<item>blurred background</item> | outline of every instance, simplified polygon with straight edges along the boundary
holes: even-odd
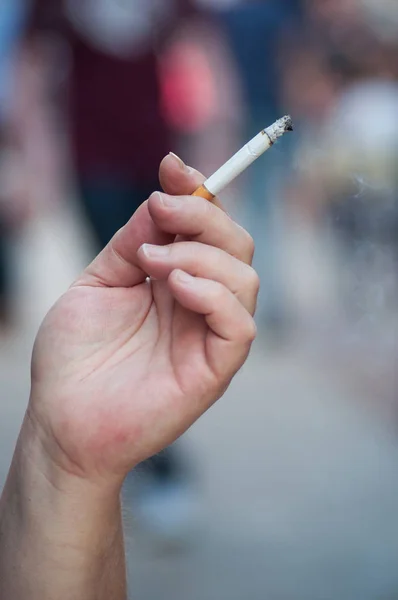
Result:
[[[295,133],[279,142],[223,195],[228,210],[253,234],[257,245],[256,266],[263,280],[257,319],[260,334],[249,361],[224,398],[177,445],[140,467],[127,478],[124,501],[133,598],[145,600],[243,600],[398,600],[398,386],[396,370],[398,362],[398,4],[388,0],[0,0],[0,488],[3,483],[29,393],[29,359],[36,330],[49,307],[146,197],[158,187],[158,164],[170,150],[208,176],[253,135],[287,112],[293,115]]]

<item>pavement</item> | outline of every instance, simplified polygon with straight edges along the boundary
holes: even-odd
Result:
[[[127,534],[131,597],[138,600],[354,600],[398,600],[398,527],[397,508],[398,486],[398,442],[391,413],[378,412],[373,404],[364,403],[364,391],[350,381],[346,360],[327,360],[319,350],[329,345],[324,332],[316,344],[297,335],[294,342],[274,348],[261,335],[248,362],[223,399],[196,424],[181,442],[181,451],[186,452],[196,466],[201,510],[195,533],[180,548],[163,546],[143,536],[134,520],[134,506],[126,506]],[[37,325],[50,304],[65,288],[86,260],[88,251],[87,234],[73,215],[66,213],[38,219],[15,246],[13,254],[19,275],[17,281],[19,325],[13,338],[4,338],[0,346],[0,488],[5,477],[29,393],[29,356]]]

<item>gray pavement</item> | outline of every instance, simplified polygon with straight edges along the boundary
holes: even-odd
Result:
[[[248,363],[225,396],[185,437],[182,444],[198,464],[202,513],[198,534],[179,550],[161,549],[138,533],[133,520],[128,529],[132,597],[138,600],[302,600],[392,600],[398,597],[398,527],[397,508],[398,486],[398,443],[392,426],[371,407],[362,408],[362,392],[357,391],[303,343],[272,350],[259,340]],[[37,223],[21,243],[17,253],[23,266],[19,283],[21,320],[21,333],[0,346],[0,487],[6,473],[29,391],[29,355],[35,329],[45,309],[67,284],[84,259],[84,249],[72,221],[67,217],[53,221]],[[41,281],[47,294],[37,293]]]

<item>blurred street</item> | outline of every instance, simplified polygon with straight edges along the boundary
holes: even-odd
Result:
[[[396,518],[396,501],[398,493],[398,442],[394,434],[394,426],[372,409],[362,410],[362,396],[355,397],[343,375],[338,378],[329,361],[320,358],[312,342],[292,343],[274,350],[260,338],[247,365],[223,400],[192,429],[182,443],[198,466],[203,513],[197,532],[180,550],[163,548],[135,533],[134,507],[126,507],[130,550],[132,597],[138,600],[243,600],[392,600],[398,597],[398,522]],[[0,484],[5,476],[28,396],[30,347],[39,321],[50,304],[65,288],[86,259],[85,232],[70,212],[34,221],[20,241],[14,257],[19,267],[20,326],[24,334],[7,343],[3,340],[0,362]],[[46,289],[46,297],[38,295],[40,288]],[[327,346],[326,339],[317,342]]]

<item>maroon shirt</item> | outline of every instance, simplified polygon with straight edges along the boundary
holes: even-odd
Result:
[[[153,183],[156,179],[160,161],[171,149],[171,136],[161,112],[157,59],[154,49],[149,49],[145,54],[131,58],[120,58],[97,49],[77,33],[66,20],[61,0],[35,0],[30,27],[30,32],[58,31],[68,40],[72,53],[72,68],[68,89],[72,139],[75,151],[76,167],[80,175],[101,173],[119,174],[135,183]],[[192,12],[189,2],[180,0],[175,20]]]

